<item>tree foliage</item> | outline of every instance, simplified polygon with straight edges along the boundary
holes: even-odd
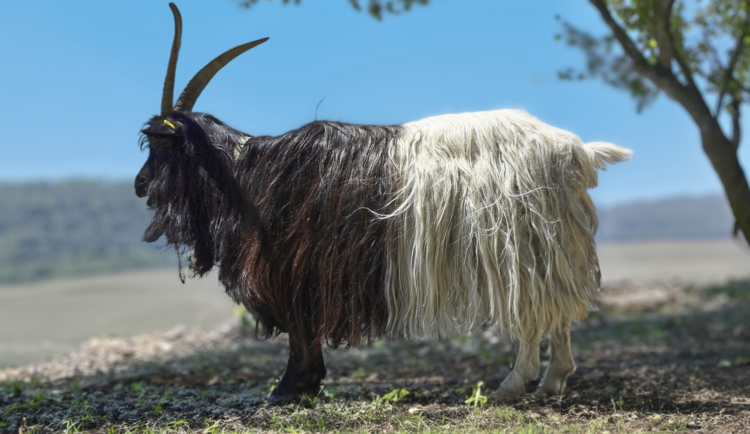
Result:
[[[652,101],[666,87],[660,84],[667,78],[674,78],[682,87],[691,88],[713,98],[715,118],[724,112],[733,118],[739,118],[739,106],[748,100],[750,90],[750,0],[710,0],[706,1],[666,0],[591,0],[614,33],[601,37],[596,37],[564,21],[564,38],[567,43],[581,48],[587,56],[586,72],[581,74],[571,69],[559,73],[563,78],[601,77],[607,83],[619,88],[627,89],[637,101],[640,110]]]
[[[635,98],[639,112],[663,92],[686,109],[700,131],[704,150],[721,180],[737,221],[737,225],[750,240],[750,187],[736,155],[741,136],[741,109],[750,99],[750,0],[590,0],[612,33],[598,37],[563,20],[563,33],[558,37],[570,45],[580,48],[586,55],[586,68],[582,72],[571,68],[560,72],[560,78],[567,79],[600,78],[612,86],[628,91]]]
[[[390,14],[398,14],[410,11],[414,5],[427,5],[430,0],[348,0],[351,6],[358,11],[366,10],[372,16],[380,21],[385,13]],[[245,7],[250,7],[260,1],[258,0],[238,0],[241,5]],[[299,4],[302,0],[281,0],[285,4]]]

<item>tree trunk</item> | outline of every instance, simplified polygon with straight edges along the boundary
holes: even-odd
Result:
[[[701,134],[703,148],[722,183],[728,200],[740,229],[744,234],[746,240],[750,241],[750,186],[738,159],[736,150],[717,125],[714,127],[702,128]]]

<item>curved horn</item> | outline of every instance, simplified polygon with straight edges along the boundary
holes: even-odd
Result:
[[[209,82],[218,71],[236,57],[248,50],[267,41],[270,38],[264,38],[238,46],[229,50],[217,57],[208,64],[195,75],[188,84],[178,99],[173,110],[177,111],[191,111],[200,94]]]
[[[173,101],[174,89],[176,66],[181,42],[182,24],[181,14],[174,3],[168,3],[173,14],[175,23],[175,32],[169,60],[167,73],[164,84],[162,101],[161,116],[169,115],[173,110]]]

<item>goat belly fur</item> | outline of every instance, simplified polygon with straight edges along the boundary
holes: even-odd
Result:
[[[598,220],[587,189],[597,186],[597,168],[630,158],[630,151],[607,143],[584,144],[577,136],[545,124],[523,111],[504,110],[440,116],[397,126],[366,126],[318,121],[281,136],[251,138],[236,163],[241,190],[258,209],[269,248],[263,248],[256,231],[243,245],[224,281],[230,294],[253,312],[268,332],[289,332],[309,342],[324,341],[333,346],[361,343],[385,334],[437,338],[463,333],[484,325],[495,326],[513,338],[533,342],[570,321],[585,318],[600,289],[600,275],[594,241]]]

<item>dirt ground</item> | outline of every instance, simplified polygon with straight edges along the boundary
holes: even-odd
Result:
[[[239,319],[211,332],[183,328],[125,339],[98,339],[90,341],[74,353],[44,363],[0,370],[0,432],[192,432],[558,432],[750,432],[750,280],[698,287],[669,281],[646,283],[623,282],[605,286],[599,310],[573,328],[573,346],[578,368],[562,398],[544,399],[531,396],[509,407],[486,402],[488,392],[498,387],[514,357],[514,346],[487,330],[443,342],[382,340],[368,347],[326,352],[328,376],[321,394],[295,406],[265,407],[264,399],[283,369],[288,351],[283,338],[273,341],[256,340],[250,327],[242,326]]]

